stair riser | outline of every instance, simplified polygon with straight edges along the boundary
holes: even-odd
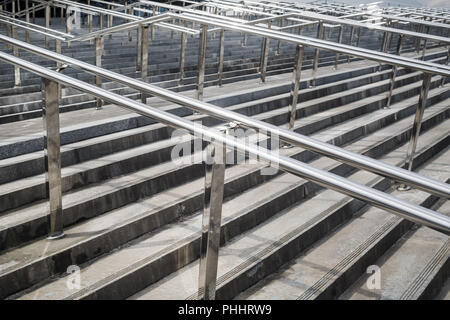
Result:
[[[171,147],[165,149],[125,160],[121,162],[95,170],[89,170],[69,177],[63,178],[63,192],[71,190],[75,188],[84,186],[90,183],[95,183],[119,175],[135,171],[151,165],[170,160]],[[41,184],[31,187],[21,189],[11,193],[0,196],[0,201],[2,204],[0,207],[1,212],[38,200],[44,199],[46,195],[44,180]],[[304,134],[310,134],[326,127],[375,110],[379,108],[380,101],[350,111],[343,114],[326,119],[310,125],[306,128],[302,130]],[[267,119],[265,120],[279,126],[286,122],[286,116],[278,118],[277,122]],[[343,101],[343,97],[335,99],[343,105],[361,98],[357,94],[356,97],[351,99],[353,101]],[[330,100],[330,103],[323,103],[322,107],[336,107]],[[318,105],[316,112],[323,111]],[[366,97],[366,94],[361,95]]]
[[[61,145],[69,144],[86,139],[93,138],[99,136],[99,132],[103,135],[109,134],[135,128],[141,126],[155,123],[151,120],[142,116],[137,116],[132,118],[105,124],[100,126],[94,126],[78,131],[74,130],[69,132],[61,132]],[[223,107],[244,103],[249,101],[256,100],[289,92],[290,88],[290,84],[260,89],[233,96],[229,95],[223,98],[215,98],[207,100],[210,103]],[[22,142],[14,143],[0,147],[0,159],[3,159],[41,150],[43,146],[42,138],[37,138]],[[375,67],[369,67],[348,72],[329,75],[317,78],[317,85],[323,85],[347,79],[369,73],[375,72]],[[307,83],[303,81],[300,86],[306,87]],[[178,116],[183,116],[179,112]]]
[[[221,286],[219,281],[215,299],[223,300],[232,298],[270,273],[276,271],[283,261],[287,261],[292,258],[339,225],[350,218],[359,210],[365,206],[363,202],[348,198],[348,201],[334,212],[331,213],[324,219],[290,243],[288,248],[272,255],[270,260],[247,271],[237,279],[233,279],[232,283],[227,283]],[[69,297],[95,300],[100,299],[123,299],[128,297],[185,266],[199,258],[199,244],[200,238],[190,241],[189,246],[183,246],[162,257],[155,258],[154,263],[150,263],[133,272],[128,273],[115,281],[104,285],[91,292],[86,292],[81,296]],[[222,245],[225,238],[229,239],[255,226],[264,220],[261,216],[263,212],[269,217],[276,213],[269,207],[254,210],[244,218],[235,220],[222,226],[221,235]],[[372,186],[379,190],[386,190],[391,184],[387,179],[379,178]],[[281,197],[280,202],[286,201],[290,196],[294,199],[305,192],[305,189],[301,188],[292,193]],[[278,209],[282,210],[285,205],[281,205]]]

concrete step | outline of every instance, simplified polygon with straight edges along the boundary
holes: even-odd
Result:
[[[250,228],[256,224],[260,223],[277,212],[298,201],[313,194],[316,188],[310,183],[298,178],[284,174],[267,183],[251,189],[238,198],[234,197],[226,204],[224,223],[229,221],[230,227],[223,226],[223,235],[224,239],[230,239],[235,236],[244,231],[242,228]],[[154,277],[158,277],[161,272],[165,272],[169,270],[176,271],[172,268],[177,268],[195,259],[198,254],[198,233],[194,242],[190,237],[186,237],[189,241],[188,247],[179,243],[169,246],[172,250],[169,256],[165,258],[153,255],[149,259],[145,259],[145,266],[139,263],[139,274],[143,274],[142,267],[147,270],[144,274],[153,274],[148,272],[148,267],[155,272]],[[156,251],[160,250],[166,254],[166,250],[162,250],[160,246],[167,246],[171,241],[166,238],[160,239],[158,235],[162,237],[172,236],[176,236],[177,240],[181,238],[181,235],[187,231],[196,230],[200,227],[199,223],[201,218],[199,213],[195,214],[191,217],[186,217],[184,211],[182,215],[184,218],[181,222],[174,225],[162,228],[162,232],[156,231],[156,235],[157,239],[152,238],[148,239],[148,236],[144,236],[144,240],[136,240],[140,244],[130,245],[134,248],[145,248],[146,256]],[[339,165],[333,161],[321,158],[313,162],[317,166],[342,174],[345,166]],[[96,281],[95,287],[97,294],[91,293],[95,296],[98,294],[105,295],[113,294],[117,289],[118,281],[111,285],[116,289],[104,291],[98,286],[103,280],[97,283],[98,279],[92,279]],[[186,190],[192,191],[192,187],[184,186],[175,192],[164,193],[163,195],[172,194],[181,194],[183,199]],[[434,136],[434,143],[425,143],[426,149],[430,150],[435,149],[430,145],[440,145],[448,143],[448,141],[438,143],[439,139]],[[202,179],[196,181],[199,185],[199,189],[198,194],[200,202],[197,206],[197,210],[201,209]],[[154,262],[163,263],[171,260],[170,267],[166,267],[150,265],[150,261]],[[136,212],[136,209],[124,208],[118,211],[124,213]],[[379,140],[375,144],[372,136],[368,141],[369,145],[377,146],[382,142]],[[392,127],[390,131],[383,135],[389,139],[392,135]],[[109,262],[112,270],[120,266],[114,263]],[[146,203],[154,205],[155,198],[151,198],[150,202],[145,201]],[[129,284],[129,280],[122,279],[118,282],[124,285],[124,281]],[[292,150],[283,151],[288,154],[296,151]],[[123,290],[130,290],[130,286],[126,285]],[[131,205],[135,208],[143,207],[144,203],[139,206]],[[366,145],[366,150],[374,150]],[[240,166],[236,166],[231,170],[237,170]],[[265,195],[266,198],[261,199],[261,194]],[[247,209],[241,207],[244,202]],[[34,276],[33,272],[25,273]],[[261,166],[257,166],[256,170],[259,170]],[[140,243],[140,241],[147,242],[147,244]],[[116,260],[122,262],[123,258]],[[37,268],[34,270],[42,270],[42,268]],[[91,229],[95,224],[90,224]],[[34,252],[38,252],[38,250],[30,250]],[[227,176],[229,171],[231,169],[227,169]],[[274,187],[279,186],[280,190]],[[379,139],[382,135],[377,135]],[[96,227],[100,226],[97,222]],[[425,155],[428,152],[423,151]],[[277,184],[273,181],[279,181]],[[16,275],[15,278],[21,278]],[[153,219],[157,218],[153,215]],[[142,221],[139,225],[143,225]],[[129,275],[134,277],[137,275]],[[238,201],[241,196],[241,201]],[[146,282],[150,281],[147,278]],[[132,261],[126,260],[130,263]],[[396,135],[396,137],[402,134]],[[128,252],[128,250],[122,249]],[[86,252],[87,250],[81,251]]]
[[[358,77],[339,81],[329,84],[310,89],[305,89],[301,94],[301,100],[311,102],[299,104],[299,113],[303,113],[299,118],[326,110],[333,106],[338,107],[344,101],[348,103],[361,99],[355,94],[359,91],[353,91],[349,95],[335,94],[331,95],[339,98],[330,99],[329,104],[324,107],[316,101],[326,100],[326,97],[332,93],[351,89],[381,79],[387,78],[389,71],[380,73],[365,75]],[[230,110],[252,116],[264,112],[264,114],[258,115],[259,119],[275,124],[285,123],[288,110],[285,106],[289,104],[290,97],[288,93],[270,97],[238,104],[230,107]],[[31,159],[29,155],[25,157],[14,157],[7,160],[0,161],[0,170],[1,182],[9,182],[27,176],[25,171],[30,171],[33,167],[40,167],[35,171],[43,172],[43,165],[41,160],[42,152],[37,152],[34,157],[35,161],[30,163]],[[68,148],[72,153],[75,147],[70,145],[67,147],[63,148],[63,167],[67,166],[67,161],[76,160],[81,161],[80,156],[68,158],[65,154]],[[196,116],[194,120],[199,121],[206,125],[211,125],[219,123],[219,121],[214,121],[211,117],[203,116]],[[363,87],[358,90],[365,91],[362,96],[369,96],[373,94],[367,87]],[[95,149],[99,152],[98,139],[94,138],[96,142],[91,149]],[[399,83],[406,83],[406,81],[399,76]],[[407,82],[413,81],[415,77],[406,78]],[[92,150],[91,160],[96,152]],[[394,101],[398,95],[394,94]],[[154,127],[161,129],[161,127],[152,125]],[[136,131],[142,132],[142,128]],[[274,109],[279,111],[275,114]],[[162,138],[167,137],[167,135],[160,137]],[[106,137],[111,140],[113,137]],[[20,173],[22,176],[15,176]],[[130,148],[129,143],[126,147]],[[367,111],[371,109],[366,107]],[[20,165],[26,161],[26,164]],[[115,149],[116,152],[120,150]]]
[[[63,198],[65,217],[65,225],[70,225],[82,219],[89,218],[150,195],[164,190],[174,185],[176,176],[178,183],[196,178],[201,174],[196,166],[176,166],[172,163],[162,162],[147,169],[143,169],[115,178],[114,177],[123,167],[122,161],[114,162],[115,156],[111,156],[112,164],[104,166],[106,161],[101,159],[90,163],[95,166],[101,165],[100,170],[88,171],[89,164],[71,168],[63,171],[63,177],[67,171],[69,173],[65,181],[69,188],[79,186],[80,188],[67,192]],[[21,182],[15,182],[4,185],[6,190],[10,187],[11,192],[4,194],[2,206],[7,211],[9,205],[12,211],[6,212],[0,219],[6,227],[0,232],[4,240],[2,249],[14,246],[46,233],[46,202],[15,208],[20,205],[32,201],[38,200],[43,197],[43,177],[26,179]],[[355,139],[359,135],[367,134],[381,126],[385,126],[398,119],[414,112],[415,101],[410,105],[406,104],[390,112],[383,112],[380,118],[369,115],[364,120],[360,117],[353,120],[354,124],[343,131],[338,127],[336,132],[328,130],[329,135],[327,141],[340,145]],[[432,121],[446,117],[447,110],[443,109]],[[109,174],[113,176],[106,185],[102,184],[102,179],[107,179]],[[134,160],[138,170],[140,165],[138,155]],[[100,193],[98,197],[93,196],[92,188]],[[317,117],[323,121],[328,121],[329,113],[327,118]],[[151,152],[144,157],[153,156]],[[430,95],[430,104],[434,95]],[[168,156],[170,147],[166,147]],[[26,216],[27,220],[23,225],[23,220]],[[294,130],[301,130],[296,125]],[[434,98],[440,98],[439,94]],[[341,118],[342,122],[346,118]]]
[[[252,287],[237,295],[237,299],[329,299],[336,298],[347,288],[372,264],[412,227],[412,223],[374,207],[368,207],[349,221],[309,248],[300,243],[296,244],[305,250],[291,261],[262,280]],[[450,172],[445,164],[450,154],[450,149],[446,149],[417,171],[422,174],[443,181],[448,181],[450,177]],[[438,200],[434,197],[416,190],[405,192],[393,191],[392,194],[420,205],[429,207]],[[247,274],[258,273],[253,264],[253,270],[249,268],[246,269]],[[261,279],[268,274],[262,274],[257,277]]]
[[[403,299],[412,300],[433,298],[440,290],[442,285],[449,276],[450,250],[450,241],[448,236],[426,227],[415,226],[400,239],[382,256],[374,264],[379,270],[380,287],[367,286],[369,274],[363,275],[348,289],[338,298],[347,300],[352,299],[364,300],[369,299],[381,299],[398,300]],[[438,206],[435,210],[450,216],[450,201],[445,201],[444,205]]]
[[[269,219],[264,223],[225,244],[219,251],[219,260],[216,299],[230,299],[269,274],[275,272],[275,279],[279,273],[284,276],[285,267],[277,273],[276,270],[291,257],[300,252],[332,230],[341,223],[352,218],[360,209],[354,200],[331,191],[327,190],[312,199],[294,206]],[[273,289],[265,285],[260,289],[252,290],[260,294],[259,299],[292,299],[293,290],[300,296],[302,290],[308,288],[309,283],[299,277],[309,276],[309,269],[321,272],[339,256],[346,254],[350,251],[345,245],[344,240],[350,243],[355,241],[347,231],[345,239],[340,239],[321,240],[304,254],[306,255],[324,243],[341,247],[335,251],[330,249],[320,255],[320,264],[325,268],[317,268],[319,261],[310,259],[297,268],[296,279],[280,279],[278,287]],[[197,298],[198,261],[187,265],[173,274],[137,293],[130,299],[193,299]],[[349,177],[354,181],[371,185],[378,185],[383,179],[365,172],[358,172]],[[360,220],[359,228],[352,228],[355,234],[367,236],[370,226],[368,220]],[[391,219],[395,217],[383,211],[379,210]],[[342,229],[347,228],[351,223],[345,223]],[[397,156],[397,163],[403,161]],[[380,220],[374,219],[376,223],[381,224]],[[331,257],[331,252],[336,252],[335,256]],[[450,178],[450,172],[447,172],[447,178]],[[354,202],[349,207],[347,202]],[[334,237],[336,233],[332,233],[330,237]],[[422,198],[427,196],[422,193]]]

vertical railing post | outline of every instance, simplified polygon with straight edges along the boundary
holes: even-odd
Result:
[[[384,108],[389,108],[391,104],[392,94],[395,84],[396,77],[397,73],[397,69],[398,69],[396,65],[393,65],[392,68],[392,72],[391,76],[389,89],[387,98],[386,107]],[[400,54],[402,47],[403,34],[400,34],[398,40],[397,44],[396,53],[397,55],[401,55]]]
[[[417,144],[418,139],[420,132],[422,120],[427,101],[428,93],[431,81],[432,75],[425,72],[420,93],[418,106],[417,107],[410,139],[409,143],[405,163],[406,161],[406,167],[410,172],[413,167],[413,161]],[[399,190],[409,190],[410,187],[403,184],[399,187]]]
[[[21,85],[21,74],[20,69],[18,66],[14,66],[14,85],[17,87]],[[19,50],[17,46],[13,46],[13,52],[14,56],[18,57],[19,55]],[[16,39],[17,37],[17,32],[16,28],[13,28],[13,38]]]
[[[270,45],[269,46],[270,40],[270,39],[266,37],[264,37],[262,45],[260,64],[260,72],[261,82],[265,84],[266,78],[267,68],[269,51]],[[271,26],[271,21],[269,21],[268,23],[268,27],[270,30]]]
[[[202,231],[200,249],[199,280],[198,300],[214,300],[215,298],[220,240],[220,236],[223,196],[224,192],[224,181],[226,158],[226,149],[224,145],[212,141],[206,148],[205,170],[204,205],[202,221]]]
[[[30,15],[28,9],[29,11],[29,0],[26,0],[25,3],[25,7],[27,11],[26,12],[26,22],[29,23],[30,21]],[[29,43],[30,41],[30,33],[27,29],[26,31],[26,42]]]
[[[113,23],[113,16],[111,15],[107,15],[107,26],[108,28],[112,27]],[[109,37],[110,41],[112,38],[112,34],[110,34]],[[111,5],[108,5],[108,9],[110,10],[111,9]]]
[[[218,85],[221,86],[222,86],[223,78],[223,74],[224,54],[224,38],[225,32],[223,28],[220,33],[220,38],[219,43],[220,41],[219,56],[218,75]]]
[[[339,26],[339,30],[338,43],[340,44],[342,43],[343,31],[343,25],[341,25]],[[335,58],[335,62],[334,69],[337,70],[338,68],[339,56],[340,56],[339,52],[337,52]]]
[[[142,62],[141,69],[141,76],[143,81],[147,82],[148,71],[149,49],[149,27],[150,26],[146,25],[142,27],[142,53],[141,64]],[[142,92],[141,95],[141,99],[142,103],[146,104],[147,97],[146,93]]]
[[[71,29],[72,19],[71,13],[69,9],[69,7],[67,4],[66,9],[66,33],[69,34],[71,33]],[[67,47],[70,47],[70,42],[67,42]]]
[[[7,24],[5,26],[6,29],[6,33],[8,37],[12,37],[12,30],[13,30],[11,25]],[[9,51],[12,47],[9,43],[7,46],[7,47]]]
[[[33,2],[32,7],[32,20],[34,24],[35,22],[36,13],[35,15],[36,12],[35,9],[35,5]]]
[[[450,56],[450,46],[447,46],[447,56],[446,60],[445,65],[448,65],[449,64]],[[440,84],[441,88],[442,87],[444,86],[446,77],[444,76],[442,76]]]
[[[422,52],[422,60],[425,60],[425,57],[427,45],[427,39],[424,39],[424,44]],[[428,35],[429,31],[429,27],[427,27],[427,30],[426,32]]]
[[[359,26],[357,37],[358,37],[356,46],[359,47],[360,45],[362,30],[361,26],[360,28]]]
[[[55,39],[55,49],[56,53],[61,54],[62,51],[61,40],[57,39]],[[56,64],[57,68],[60,68],[62,64],[60,64],[62,63],[57,61]]]
[[[320,49],[316,48],[315,50],[313,66],[313,74],[311,82],[311,86],[314,87],[316,84],[316,78],[319,60],[320,53]],[[321,19],[318,26],[317,37],[317,39],[323,39],[324,31],[323,25],[323,21]]]
[[[353,42],[354,35],[355,29],[354,25],[353,27],[352,25],[350,35],[349,45],[352,46]],[[347,63],[350,63],[350,55],[347,55]]]
[[[281,53],[281,40],[278,40],[277,49],[276,55],[280,55]],[[280,20],[280,28],[284,27],[283,26],[284,19],[282,17]]]
[[[184,73],[185,56],[187,41],[187,35],[185,32],[181,32],[181,41],[180,60],[180,67],[179,85],[183,85]]]
[[[304,47],[300,45],[297,45],[296,50],[296,60],[294,65],[293,76],[293,80],[291,86],[291,103],[288,130],[292,130],[296,119],[296,107],[298,103],[298,99],[300,83],[301,72],[304,52]]]
[[[137,56],[136,71],[141,71],[141,67],[142,51],[142,26],[140,23],[137,27],[137,40],[136,38],[137,46]]]
[[[50,27],[50,6],[47,4],[45,7],[45,26],[48,30]],[[46,34],[45,39],[45,47],[48,48],[49,46],[49,38]]]
[[[92,32],[93,28],[93,18],[91,14],[88,14],[88,18],[89,32]],[[90,5],[90,1],[92,0],[88,0],[88,5]]]
[[[203,100],[204,83],[205,77],[206,52],[207,30],[207,25],[203,24],[201,27],[200,39],[199,48],[199,59],[198,66],[197,89],[197,99],[199,100]]]
[[[59,101],[59,84],[53,81],[46,79],[42,79],[44,93],[43,104],[44,144],[44,162],[46,174],[46,191],[50,209],[48,217],[49,231],[48,239],[58,239],[64,236],[63,229],[62,197],[61,174],[60,145]]]
[[[103,51],[104,44],[103,37],[100,36],[95,38],[95,63],[97,67],[101,67],[102,63],[102,59]],[[103,102],[100,98],[96,98],[96,109],[98,110],[102,109]],[[96,75],[96,85],[99,87],[103,86],[102,85],[102,80],[100,76]]]

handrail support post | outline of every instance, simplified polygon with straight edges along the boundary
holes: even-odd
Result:
[[[301,74],[304,52],[304,46],[300,45],[297,45],[296,50],[296,60],[294,65],[293,76],[293,80],[291,85],[290,100],[291,102],[289,116],[288,130],[293,130],[294,124],[295,124],[297,108],[299,91]],[[285,149],[293,147],[293,145],[282,141],[281,147]]]
[[[342,43],[343,31],[343,25],[341,25],[339,26],[339,30],[338,43],[340,44]],[[335,57],[335,61],[334,70],[336,70],[338,69],[338,65],[339,57],[340,56],[339,52],[337,52]]]
[[[419,102],[417,107],[408,148],[405,163],[407,170],[412,171],[413,167],[413,161],[418,140],[420,132],[424,110],[426,106],[428,94],[432,76],[431,74],[425,73],[421,88],[419,99]],[[409,188],[403,184],[399,186],[399,190],[408,190]]]
[[[396,67],[398,66],[394,65],[392,67],[392,72],[391,76],[389,89],[385,109],[387,109],[390,107],[392,98],[392,94],[395,84],[396,77],[398,68]],[[400,35],[398,40],[397,45],[396,52],[399,56],[402,46],[403,35]]]
[[[141,73],[142,81],[147,82],[148,71],[149,49],[149,27],[150,26],[146,25],[142,27],[142,44]],[[142,103],[146,104],[146,101],[148,96],[145,92],[141,92],[141,99]]]
[[[215,300],[217,275],[220,240],[221,222],[224,187],[224,181],[226,158],[226,148],[223,144],[212,141],[206,148],[206,154],[204,166],[205,170],[204,203],[202,222],[202,231],[200,247],[199,282],[198,298],[201,300]]]
[[[203,96],[205,76],[206,53],[207,31],[208,26],[206,24],[202,24],[201,28],[199,48],[198,74],[197,81],[197,99],[199,100],[203,100]]]
[[[316,47],[314,55],[313,69],[313,73],[311,83],[311,87],[315,87],[316,85],[316,78],[319,60],[320,53],[320,49]],[[321,19],[318,26],[317,37],[318,39],[322,40],[324,35],[324,29],[323,22]]]
[[[181,41],[180,60],[180,68],[179,66],[180,72],[179,81],[179,85],[183,85],[184,75],[185,55],[186,51],[187,41],[187,34],[184,32],[182,32],[181,35]]]
[[[62,238],[64,236],[63,227],[62,195],[61,174],[60,143],[59,103],[59,85],[57,82],[42,78],[44,92],[43,103],[44,145],[44,162],[46,174],[46,191],[50,209],[48,217],[49,231],[48,239],[53,240]]]
[[[102,63],[103,48],[104,44],[103,37],[100,36],[95,38],[95,63],[97,67],[101,67]],[[98,110],[102,109],[103,103],[102,99],[96,98],[96,109]],[[99,87],[103,86],[102,85],[102,80],[100,76],[96,75],[96,85]]]
[[[223,75],[224,55],[224,38],[225,32],[223,28],[220,33],[220,38],[219,43],[220,41],[219,56],[218,75],[218,84],[220,88],[222,85],[223,79]]]
[[[45,26],[48,30],[50,27],[50,5],[47,4],[45,7]],[[47,36],[45,36],[45,47],[48,48],[49,46],[49,37]]]

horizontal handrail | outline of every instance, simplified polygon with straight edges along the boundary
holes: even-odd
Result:
[[[450,43],[450,40],[446,38],[415,32],[405,30],[386,27],[376,26],[372,24],[368,24],[340,17],[335,17],[314,12],[301,10],[296,8],[285,8],[288,12],[297,14],[302,16],[306,18],[313,18],[317,20],[323,20],[324,22],[328,22],[341,24],[378,30],[381,31],[385,31],[393,33],[402,34],[414,37],[418,37],[432,41],[436,41],[446,43]],[[270,7],[277,8],[282,8],[281,6],[274,4],[263,4]],[[210,4],[218,3],[222,3],[224,1],[217,1],[209,1]],[[254,1],[245,0],[246,3],[258,3]],[[435,24],[436,27],[441,27],[441,24]],[[366,12],[366,15],[371,15],[371,12]],[[233,2],[228,2],[229,4],[233,4]],[[394,19],[397,17],[393,16],[392,19]],[[313,8],[317,7],[309,5]],[[145,3],[145,1],[141,1],[141,2]],[[236,5],[240,5],[237,2]],[[379,16],[381,15],[373,14]],[[450,26],[446,26],[447,28]]]
[[[450,217],[411,203],[388,194],[352,181],[332,173],[318,169],[294,159],[280,155],[274,151],[250,144],[245,144],[232,136],[224,134],[217,130],[208,128],[201,125],[125,97],[98,87],[67,76],[2,52],[0,52],[0,59],[45,78],[94,96],[105,101],[132,111],[172,127],[185,130],[191,134],[203,137],[208,141],[214,141],[232,150],[236,150],[255,157],[270,164],[277,164],[280,169],[311,181],[321,186],[334,190],[363,201],[413,222],[433,228],[446,234],[450,234]]]
[[[424,177],[412,172],[393,166],[384,163],[362,155],[354,153],[324,142],[266,123],[220,107],[175,93],[169,90],[152,85],[142,81],[124,76],[119,74],[39,47],[14,39],[0,35],[0,40],[12,45],[33,53],[83,70],[88,72],[123,84],[132,88],[158,97],[163,99],[227,121],[236,121],[242,126],[260,131],[264,131],[277,136],[282,140],[288,143],[307,149],[343,162],[361,169],[367,170],[406,184],[408,185],[445,198],[450,198],[450,187],[448,184]]]
[[[394,65],[424,72],[434,74],[450,77],[450,67],[445,65],[441,65],[420,60],[413,59],[405,57],[347,45],[336,43],[329,41],[303,36],[288,34],[282,32],[250,25],[244,25],[228,21],[221,21],[217,18],[201,17],[188,13],[179,14],[167,13],[173,17],[193,22],[216,26],[228,30],[244,32],[298,45],[306,46],[357,57],[373,61],[390,65]]]
[[[185,9],[181,6],[179,10],[185,12],[182,14],[177,14],[169,12],[158,16],[170,17],[202,23],[230,30],[235,30],[291,43],[330,51],[357,57],[378,62],[412,69],[433,74],[437,74],[448,77],[450,76],[450,67],[419,60],[411,59],[400,56],[385,53],[336,43],[329,41],[302,36],[288,34],[278,31],[227,20],[223,21],[228,17],[219,16],[200,11]],[[107,31],[101,32],[98,31],[91,35],[83,35],[68,41],[84,40],[91,39],[98,35],[111,33]],[[126,14],[127,17],[132,17],[136,25],[149,21],[153,18],[157,20],[157,16],[145,19]],[[61,3],[75,6],[78,4],[71,1],[63,0],[53,0],[54,3]],[[117,32],[121,30],[120,26],[115,26],[112,32]],[[154,4],[154,2],[148,1],[139,1],[143,4]],[[99,12],[109,13],[109,10],[98,8]],[[194,12],[203,15],[202,17],[190,14],[187,12]],[[132,22],[122,28],[131,28]],[[87,5],[81,5],[84,7],[95,7]],[[42,2],[42,0],[36,0],[35,1]]]

